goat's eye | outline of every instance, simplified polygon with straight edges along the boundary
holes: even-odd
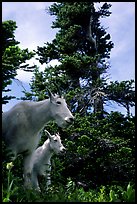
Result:
[[[57,142],[57,139],[54,139],[54,142]]]
[[[62,103],[59,101],[57,101],[57,104],[60,105]]]

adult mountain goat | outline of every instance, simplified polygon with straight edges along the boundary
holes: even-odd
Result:
[[[65,99],[59,95],[54,95],[49,91],[48,90],[49,95],[49,99],[37,102],[24,101],[19,103],[12,108],[8,111],[3,113],[2,116],[2,132],[7,148],[11,151],[14,156],[11,160],[15,159],[18,154],[23,153],[25,152],[24,161],[24,183],[27,187],[29,180],[30,182],[30,162],[33,151],[36,149],[40,140],[40,135],[39,133],[43,128],[49,121],[55,121],[59,127],[64,128],[66,127],[73,122],[74,118],[67,106]]]
[[[51,169],[51,158],[53,154],[59,154],[64,152],[65,150],[65,148],[61,142],[61,140],[59,134],[51,135],[48,131],[44,131],[48,134],[48,139],[45,141],[43,145],[37,148],[33,153],[31,161],[32,170],[31,173],[31,184],[34,189],[40,191],[39,183],[38,180],[38,176],[44,176],[46,180],[46,185],[47,189],[48,187],[51,183],[50,175]]]

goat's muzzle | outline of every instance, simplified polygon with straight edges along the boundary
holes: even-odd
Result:
[[[74,120],[74,117],[66,117],[65,120],[68,124],[72,124]]]
[[[64,154],[66,152],[66,148],[64,146],[60,151],[61,154]]]

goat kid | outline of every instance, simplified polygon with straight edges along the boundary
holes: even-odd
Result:
[[[40,133],[39,135],[40,132],[49,121],[55,121],[59,127],[65,128],[66,127],[73,122],[74,118],[67,106],[65,99],[59,95],[53,95],[49,90],[49,96],[50,98],[45,100],[36,102],[26,101],[21,102],[17,104],[12,108],[8,111],[3,113],[2,116],[2,133],[6,146],[7,150],[8,150],[13,154],[12,161],[16,158],[18,154],[22,153],[23,154],[24,152],[24,162],[23,166],[24,170],[23,169],[24,179],[24,185],[27,186],[30,181],[30,173],[31,171],[30,162],[33,151],[36,149],[41,138]]]
[[[34,152],[32,156],[31,165],[32,169],[31,174],[31,185],[35,190],[40,191],[39,183],[38,180],[38,176],[42,176],[43,175],[46,179],[46,186],[48,190],[48,187],[51,183],[50,175],[51,169],[51,158],[54,153],[56,154],[63,153],[65,149],[65,148],[61,142],[61,140],[59,134],[53,135],[51,135],[48,131],[44,131],[48,133],[48,139],[45,141],[43,145],[37,148]]]

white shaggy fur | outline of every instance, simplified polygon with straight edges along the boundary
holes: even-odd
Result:
[[[31,164],[32,168],[31,177],[31,184],[33,188],[39,191],[40,191],[39,183],[38,180],[38,176],[39,176],[43,175],[46,179],[46,181],[47,189],[50,184],[51,184],[50,176],[51,166],[51,158],[54,153],[57,154],[64,152],[65,148],[61,142],[61,140],[59,134],[53,135],[51,136],[49,132],[47,131],[46,131],[48,134],[48,138],[44,143],[43,145],[37,148],[34,152],[32,156]]]
[[[50,98],[42,101],[36,102],[25,101],[21,102],[16,105],[11,109],[8,111],[3,113],[2,116],[2,134],[5,141],[7,147],[11,152],[14,156],[11,160],[15,159],[18,154],[23,153],[25,152],[24,157],[24,184],[27,188],[28,184],[29,186],[31,168],[30,166],[30,162],[33,151],[36,149],[41,138],[39,133],[44,127],[48,122],[54,120],[57,124],[60,127],[64,128],[70,124],[71,124],[74,118],[67,106],[65,99],[62,98],[57,95],[54,96],[50,91],[49,94]]]

